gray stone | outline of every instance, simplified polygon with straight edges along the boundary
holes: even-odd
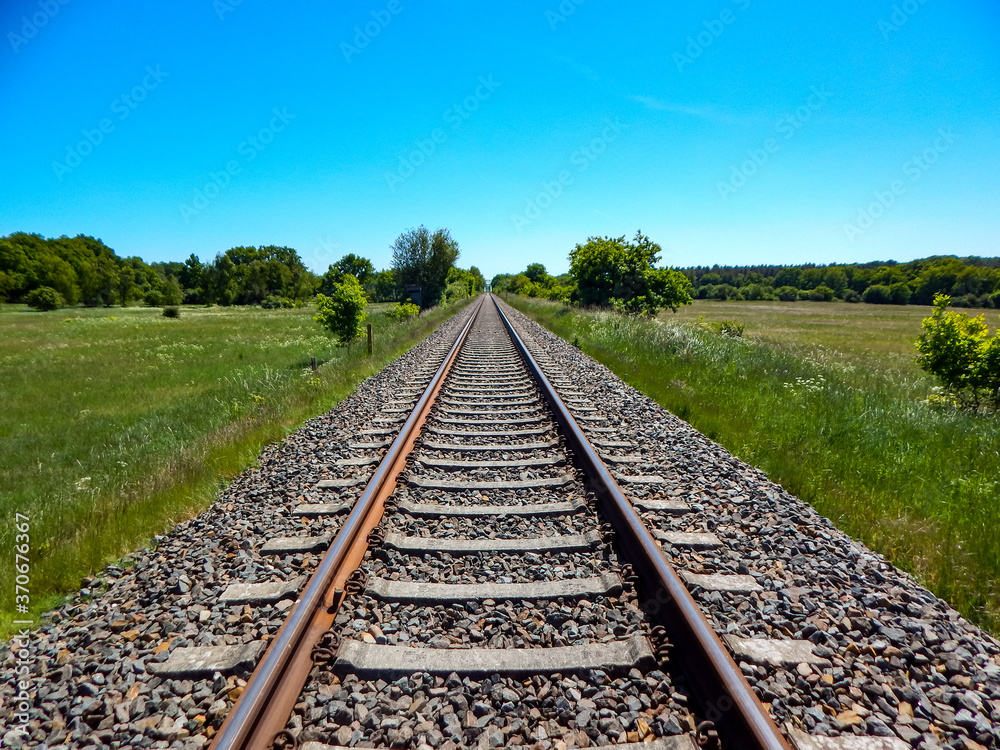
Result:
[[[667,513],[678,515],[682,515],[691,511],[690,505],[684,501],[669,499],[657,499],[631,498],[632,506],[643,510]]]
[[[687,585],[701,588],[707,591],[721,591],[747,593],[762,590],[762,588],[751,575],[698,574],[685,571],[680,571],[681,576]]]
[[[815,646],[811,641],[803,640],[761,639],[757,638],[745,639],[732,635],[725,635],[724,639],[732,650],[737,661],[743,661],[775,667],[793,668],[802,663],[826,667],[831,665],[830,661],[813,653]]]
[[[723,546],[722,542],[715,534],[708,532],[685,532],[663,531],[654,529],[653,534],[660,542],[674,546],[695,549],[703,549],[714,548]]]
[[[838,737],[816,736],[809,735],[794,728],[790,733],[790,737],[793,747],[797,750],[907,750],[910,746],[901,740],[893,737],[883,737],[843,735]]]
[[[627,475],[616,472],[611,472],[617,481],[629,484],[656,484],[661,485],[666,484],[666,480],[662,476],[656,475]]]

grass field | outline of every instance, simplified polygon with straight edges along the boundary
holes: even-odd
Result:
[[[921,321],[931,314],[932,308],[921,306],[850,304],[839,302],[728,302],[696,300],[693,304],[682,308],[675,314],[668,311],[660,314],[660,320],[711,321],[735,320],[746,324],[746,336],[787,348],[796,347],[805,352],[814,349],[824,349],[844,362],[892,369],[901,373],[917,375],[921,372],[915,361],[914,341],[920,332]],[[961,310],[973,316],[984,314],[991,331],[995,331],[1000,318],[997,310],[970,310]],[[931,381],[921,378],[927,386]]]
[[[682,312],[651,321],[568,308],[556,303],[511,297],[510,302],[557,334],[579,346],[643,392],[831,518],[838,526],[888,557],[972,619],[995,632],[1000,631],[1000,463],[1000,418],[943,410],[925,402],[934,382],[913,363],[913,343],[930,308],[811,303],[696,303]],[[699,320],[738,320],[747,324],[744,338],[724,337]],[[995,327],[996,310],[986,316]]]
[[[418,342],[458,309],[458,304],[428,312],[405,324],[395,324],[380,313],[386,305],[371,306],[368,316],[376,334],[374,356],[367,356],[365,342],[338,349],[312,319],[313,308],[268,311],[257,308],[184,308],[179,319],[166,319],[158,308],[67,309],[44,314],[9,305],[0,309],[0,503],[5,523],[0,528],[0,549],[13,554],[15,512],[31,518],[31,601],[34,614],[49,608],[62,593],[75,589],[82,577],[208,505],[223,482],[253,463],[264,444],[277,440],[306,419],[326,411],[354,390],[357,383]],[[13,581],[0,595],[3,617],[0,630],[8,630],[13,606]],[[311,355],[322,363],[315,374],[310,368]]]

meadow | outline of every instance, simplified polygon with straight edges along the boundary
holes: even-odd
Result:
[[[0,529],[0,549],[13,550],[15,512],[31,518],[31,612],[37,616],[80,585],[80,579],[210,504],[224,482],[252,464],[265,444],[278,440],[307,419],[328,410],[353,391],[356,385],[425,337],[464,303],[458,302],[398,325],[381,314],[388,305],[369,306],[375,345],[370,357],[363,340],[347,348],[338,348],[312,318],[314,309],[183,308],[179,319],[166,319],[158,308],[74,308],[41,313],[16,305],[0,306],[0,504],[5,522]],[[13,601],[13,582],[0,593],[0,631],[9,632]],[[318,370],[311,370],[310,357],[318,358]]]
[[[511,296],[510,303],[609,367],[623,379],[817,509],[844,530],[886,556],[971,619],[994,632],[1000,631],[1000,422],[997,416],[969,414],[929,403],[935,382],[915,365],[913,343],[930,308],[813,303],[697,302],[675,315],[668,312],[653,320],[628,318],[616,314],[570,308],[557,303]],[[746,325],[742,338],[722,335],[712,322],[735,320]],[[995,331],[997,311],[985,311]]]

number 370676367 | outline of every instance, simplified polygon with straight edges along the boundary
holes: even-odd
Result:
[[[15,527],[17,533],[15,539],[15,567],[16,579],[15,584],[16,603],[26,605],[29,601],[29,591],[28,586],[29,582],[30,562],[28,557],[30,550],[30,539],[29,535],[30,527],[29,517],[17,512]]]

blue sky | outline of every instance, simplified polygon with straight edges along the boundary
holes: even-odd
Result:
[[[0,9],[0,232],[97,235],[122,255],[138,255],[148,261],[207,258],[238,244],[293,246],[316,271],[352,251],[387,267],[392,239],[410,226],[448,227],[462,248],[461,265],[478,265],[487,276],[541,260],[554,273],[566,271],[568,250],[591,235],[631,235],[640,228],[664,247],[663,262],[670,265],[829,262],[916,258],[938,253],[1000,255],[1000,10],[993,0],[809,3],[752,0],[622,4],[600,0],[503,3],[412,0],[271,3],[260,0],[179,0],[169,3],[69,0],[7,0]]]

